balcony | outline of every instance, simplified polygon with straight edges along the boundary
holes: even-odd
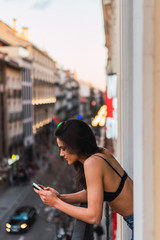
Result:
[[[32,105],[39,105],[50,104],[54,104],[56,102],[56,98],[54,96],[53,98],[49,98],[35,99],[32,100]]]
[[[34,84],[37,85],[41,85],[50,86],[54,87],[55,85],[55,83],[53,82],[49,82],[44,80],[34,79]]]
[[[59,82],[55,82],[54,85],[56,87],[60,87],[61,84]]]
[[[18,112],[16,113],[10,113],[9,116],[9,122],[20,120],[22,120],[22,112]]]
[[[22,97],[22,90],[16,89],[9,89],[8,92],[7,98],[8,97],[9,98],[11,98],[18,99],[16,98],[21,99]]]
[[[16,136],[10,138],[10,145],[9,143],[10,147],[19,146],[17,145],[22,145],[23,143],[23,134],[20,134]]]
[[[56,96],[56,100],[63,100],[65,98],[65,94],[60,94]]]

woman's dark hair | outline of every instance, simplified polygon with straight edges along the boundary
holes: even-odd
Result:
[[[91,129],[84,121],[76,119],[69,119],[69,120],[62,122],[58,127],[55,132],[55,136],[59,138],[68,148],[70,152],[75,153],[80,156],[84,156],[88,157],[97,152],[101,152],[102,150],[97,146],[96,139]],[[76,169],[77,173],[76,179],[77,179],[78,184],[86,188],[86,183],[84,173],[83,165],[82,163],[77,161],[78,162],[74,163],[74,168]]]

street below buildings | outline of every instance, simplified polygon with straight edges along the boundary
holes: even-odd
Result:
[[[58,164],[59,158],[57,161],[55,154],[48,152],[46,155],[45,162],[40,160],[40,168],[37,172],[34,177],[30,179],[27,183],[23,184],[15,185],[8,186],[7,188],[0,191],[0,240],[45,240],[43,239],[51,240],[55,240],[59,230],[64,229],[64,226],[69,228],[73,228],[73,220],[64,214],[59,212],[53,208],[47,206],[43,204],[38,195],[33,191],[32,183],[34,182],[42,184],[46,186],[50,186],[54,187],[58,190],[66,191],[65,186],[61,189],[61,185],[60,181],[63,181],[63,172],[66,168],[66,164],[62,163],[62,168]],[[26,205],[35,207],[37,211],[37,215],[36,220],[29,231],[25,233],[21,234],[16,233],[7,233],[5,229],[5,225],[17,207]],[[53,160],[52,154],[53,154],[54,158]],[[52,163],[50,162],[52,157]]]
[[[54,188],[61,193],[74,192],[77,190],[75,185],[74,176],[74,169],[71,167],[59,157],[58,146],[50,144],[47,148],[39,143],[37,150],[36,162],[38,166],[35,175],[31,176],[27,182],[20,182],[17,184],[12,184],[5,188],[0,189],[0,240],[53,240],[62,239],[62,238],[57,238],[57,234],[62,235],[68,232],[71,236],[73,229],[74,223],[74,219],[59,211],[42,203],[41,199],[39,197],[33,190],[32,183],[35,182],[41,184],[45,186],[49,186]],[[35,221],[30,229],[25,233],[10,233],[6,232],[5,224],[9,219],[17,207],[21,206],[32,206],[36,208],[37,212],[37,216]],[[103,146],[104,129],[101,129],[100,137],[97,139],[99,146]],[[64,237],[63,239],[71,239]],[[104,223],[104,219],[102,222]]]
[[[49,239],[53,240],[55,236],[55,225],[53,221],[49,222],[48,220],[47,222],[47,216],[45,212],[45,207],[40,200],[36,195],[32,189],[32,185],[30,184],[28,187],[27,195],[26,193],[25,195],[25,199],[22,193],[22,195],[18,200],[17,206],[24,205],[34,206],[37,210],[37,217],[35,222],[32,227],[27,233],[21,234],[11,234],[6,232],[5,229],[5,223],[7,220],[10,214],[3,219],[3,223],[1,224],[0,235],[0,239],[3,240],[15,240],[13,239],[20,240],[36,240]],[[30,190],[29,188],[30,186]]]

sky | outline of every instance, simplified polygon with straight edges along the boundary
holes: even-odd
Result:
[[[107,55],[107,51],[105,47],[105,40],[102,9],[102,5],[101,0],[0,0],[0,8],[1,10],[0,19],[11,27],[14,17],[17,21],[17,28],[18,32],[21,32],[22,27],[29,27],[29,40],[38,47],[47,51],[48,54],[62,67],[76,73],[79,80],[90,82],[96,87],[102,90],[105,90],[106,84],[106,76],[105,71]]]

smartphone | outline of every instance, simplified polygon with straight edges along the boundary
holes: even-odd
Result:
[[[33,182],[33,188],[38,189],[36,190],[41,190],[42,188],[37,184]]]

